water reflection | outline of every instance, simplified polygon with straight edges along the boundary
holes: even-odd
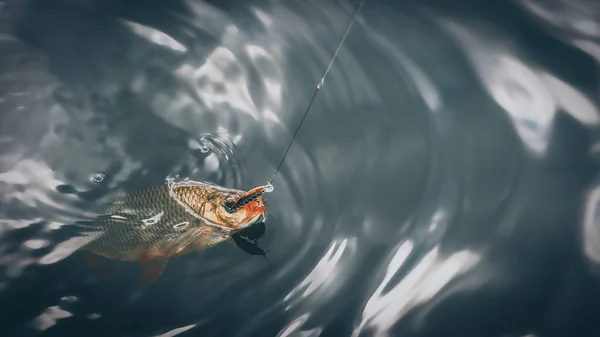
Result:
[[[383,336],[408,312],[414,307],[431,299],[454,278],[466,272],[479,261],[479,257],[471,252],[463,251],[455,253],[444,261],[437,261],[439,252],[438,246],[423,256],[420,262],[404,275],[397,285],[390,284],[395,275],[399,273],[403,264],[413,251],[413,242],[409,241],[402,243],[389,263],[385,277],[366,303],[360,324],[354,331],[353,336],[359,336],[362,330],[368,328],[373,329],[376,336]]]
[[[190,325],[174,329],[163,334],[157,335],[155,336],[158,337],[171,337],[176,336],[195,327],[196,325],[197,324],[194,324]]]
[[[167,47],[173,50],[181,52],[185,52],[188,50],[185,46],[178,42],[170,36],[162,32],[147,26],[134,22],[125,20],[124,23],[131,27],[132,30],[137,34],[147,39],[151,42],[158,45]]]
[[[140,287],[131,268],[123,268],[123,276],[117,284],[102,284],[72,255],[83,243],[69,235],[73,222],[93,216],[129,191],[163,183],[201,181],[244,190],[266,183],[272,174],[355,8],[353,3],[251,2],[207,2],[191,1],[149,2],[143,10],[124,2],[33,1],[24,6],[4,6],[14,13],[0,44],[6,52],[0,56],[2,121],[0,139],[0,267],[0,311],[10,313],[11,321],[2,329],[7,335],[36,334],[259,336],[501,336],[585,336],[582,330],[594,320],[579,315],[595,299],[586,292],[598,282],[579,266],[581,257],[595,268],[599,262],[595,188],[588,186],[595,172],[593,144],[598,123],[597,83],[581,81],[561,68],[573,51],[556,39],[541,47],[523,41],[527,35],[534,42],[555,32],[535,30],[519,19],[503,26],[493,23],[512,14],[509,8],[467,4],[484,18],[473,19],[431,2],[366,3],[269,195],[265,195],[268,220],[233,241],[169,263],[169,272],[151,287]],[[176,233],[194,228],[190,221],[167,222],[168,214],[147,204],[147,212],[134,219],[149,230],[166,223]],[[587,73],[595,72],[593,24],[577,28],[577,36],[562,39],[590,53]],[[547,48],[566,53],[553,62],[543,58]],[[584,198],[587,209],[580,228],[574,227]],[[113,221],[133,221],[133,214],[113,214]],[[77,302],[61,301],[64,296],[76,296]],[[468,6],[453,2],[452,9]]]
[[[595,186],[590,189],[587,195],[584,213],[582,220],[582,229],[580,234],[582,245],[582,250],[585,257],[591,265],[596,276],[600,278],[600,268],[600,223],[598,206],[600,205],[600,190]]]

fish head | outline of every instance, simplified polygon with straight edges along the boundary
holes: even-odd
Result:
[[[266,186],[260,186],[246,192],[241,190],[228,189],[215,185],[190,181],[186,181],[181,183],[177,183],[171,186],[171,192],[173,197],[181,204],[194,214],[214,224],[228,229],[233,231],[243,229],[255,223],[263,220],[266,207],[263,202],[262,194],[266,191]]]
[[[221,224],[231,229],[240,230],[248,227],[255,223],[263,220],[265,216],[266,206],[263,201],[262,194],[266,191],[266,186],[260,186],[244,193],[231,195],[225,198],[223,203],[217,207],[217,211],[216,214],[219,219]]]

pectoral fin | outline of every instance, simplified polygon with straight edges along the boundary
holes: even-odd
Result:
[[[164,256],[156,255],[151,253],[147,253],[139,260],[142,275],[142,279],[145,285],[149,285],[155,282],[160,276],[163,272],[166,267],[168,262],[168,258]]]

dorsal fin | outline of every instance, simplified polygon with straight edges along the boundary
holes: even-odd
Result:
[[[142,279],[144,284],[149,285],[155,282],[162,274],[168,263],[168,258],[162,255],[153,254],[152,252],[148,252],[142,256],[139,262],[142,274]]]

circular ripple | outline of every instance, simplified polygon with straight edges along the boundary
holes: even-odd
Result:
[[[22,20],[22,41],[0,40],[14,54],[0,59],[3,70],[14,72],[0,79],[10,90],[1,98],[3,134],[0,139],[1,213],[0,263],[7,273],[0,280],[0,294],[8,293],[18,281],[31,280],[31,298],[58,299],[78,294],[76,303],[30,303],[21,321],[29,320],[36,309],[40,314],[31,323],[39,330],[70,323],[62,317],[78,316],[77,325],[89,330],[92,317],[111,329],[110,334],[163,335],[194,329],[225,335],[261,335],[266,331],[280,331],[280,335],[330,335],[332,326],[360,334],[368,330],[392,334],[395,325],[429,334],[425,322],[434,321],[449,297],[484,287],[481,280],[491,279],[494,293],[513,281],[492,267],[507,256],[503,246],[527,235],[527,249],[514,254],[525,257],[533,241],[547,243],[551,231],[521,224],[516,220],[532,199],[541,207],[565,190],[551,184],[565,172],[544,177],[534,168],[544,166],[559,105],[574,116],[588,116],[595,106],[586,97],[507,46],[491,29],[459,24],[404,3],[393,11],[384,4],[370,3],[364,7],[268,194],[263,195],[268,210],[266,223],[241,236],[267,249],[266,256],[254,256],[226,243],[197,254],[171,260],[157,285],[141,288],[130,273],[112,285],[99,285],[77,259],[53,260],[44,257],[62,250],[72,253],[71,236],[55,229],[89,216],[125,192],[168,181],[192,179],[245,190],[264,184],[271,178],[355,9],[347,3],[323,4],[292,2],[217,7],[206,1],[187,1],[184,7],[157,10],[161,19],[155,21],[150,10],[133,19],[128,11],[98,19],[33,4]],[[19,62],[19,55],[37,55],[23,45],[34,44],[47,61]],[[169,308],[162,316],[149,321],[144,313],[151,307]],[[589,259],[599,254],[592,234],[585,242]],[[121,331],[123,316],[136,331]],[[100,184],[89,180],[99,171],[105,176]],[[584,229],[594,235],[591,216]],[[549,218],[530,222],[550,226]],[[51,266],[34,267],[40,260]],[[173,223],[177,230],[186,223]]]

